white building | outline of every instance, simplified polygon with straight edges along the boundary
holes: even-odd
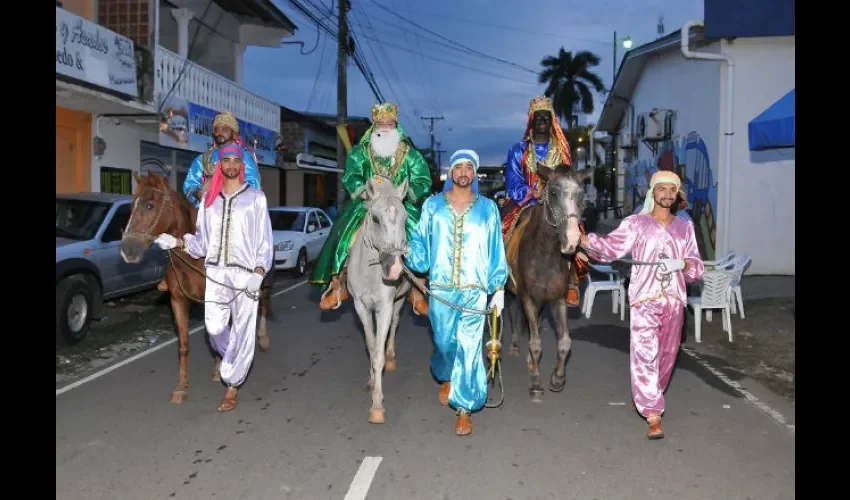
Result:
[[[795,157],[794,148],[769,152],[750,152],[748,144],[748,123],[795,87],[795,36],[771,36],[706,39],[700,23],[694,23],[683,40],[681,30],[629,51],[625,56],[596,128],[615,136],[618,144],[617,167],[618,187],[617,200],[623,202],[626,214],[642,203],[651,175],[660,168],[677,171],[684,180],[703,258],[711,259],[732,249],[749,252],[753,259],[747,274],[795,275]],[[726,61],[685,56],[685,50],[731,58],[734,66],[729,96],[730,72]],[[731,115],[731,131],[726,122]],[[727,151],[726,137],[732,142]]]
[[[174,187],[181,186],[192,160],[212,142],[212,121],[216,113],[229,109],[240,121],[241,135],[256,149],[264,190],[276,192],[280,176],[275,149],[280,130],[280,106],[241,87],[244,52],[248,46],[280,47],[282,38],[291,36],[297,27],[269,0],[57,0],[56,25],[57,192],[91,191],[133,193],[135,181],[131,173],[152,171],[169,177]]]

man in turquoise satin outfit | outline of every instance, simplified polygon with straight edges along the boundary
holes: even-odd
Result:
[[[485,315],[464,312],[438,301],[436,297],[462,308],[484,311],[493,307],[501,311],[504,306],[504,288],[508,273],[498,208],[495,202],[478,194],[477,170],[480,162],[477,153],[471,150],[459,150],[452,155],[443,194],[430,196],[423,205],[419,222],[410,239],[406,264],[412,271],[429,274],[431,295],[428,314],[434,334],[434,352],[431,358],[431,372],[440,383],[439,402],[457,409],[456,435],[466,435],[472,432],[470,413],[483,408],[487,398],[487,382],[482,350]],[[487,303],[487,295],[493,298]]]

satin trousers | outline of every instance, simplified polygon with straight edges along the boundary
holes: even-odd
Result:
[[[641,416],[662,415],[665,408],[664,393],[669,385],[681,341],[681,332],[685,311],[684,305],[676,299],[667,296],[634,306],[631,311],[630,359],[631,389],[634,403]]]
[[[451,381],[449,405],[456,409],[471,412],[481,409],[487,401],[487,383],[482,348],[485,317],[481,315],[462,312],[448,306],[431,296],[429,300],[429,317],[433,332],[434,350],[430,364],[432,374],[440,382]],[[432,289],[432,294],[456,305],[470,309],[485,310],[487,301],[487,294],[477,289],[454,290]]]
[[[205,325],[212,345],[221,357],[220,374],[223,381],[228,384],[239,385],[243,383],[253,362],[255,349],[258,306],[258,301],[249,297],[244,293],[237,291],[245,288],[252,273],[238,268],[216,268],[208,267],[205,295]],[[212,279],[227,286],[214,283]]]

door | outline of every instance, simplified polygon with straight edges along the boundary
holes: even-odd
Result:
[[[314,213],[317,215],[319,223],[319,230],[318,234],[319,246],[319,250],[320,252],[322,247],[326,241],[330,233],[332,223],[329,218],[324,212],[320,210],[316,210]]]
[[[128,203],[124,203],[117,206],[102,235],[96,256],[101,273],[104,295],[127,293],[161,278],[162,268],[153,255],[146,252],[141,262],[136,264],[126,263],[120,255],[120,245],[123,232],[129,221],[132,206]]]
[[[56,193],[74,193],[79,191],[77,184],[76,158],[78,153],[76,149],[77,143],[77,133],[75,129],[58,125],[56,127]]]
[[[310,211],[307,218],[306,233],[308,253],[308,259],[311,261],[317,258],[321,250],[322,242],[322,230],[317,217],[315,211]],[[313,228],[313,232],[309,230]]]

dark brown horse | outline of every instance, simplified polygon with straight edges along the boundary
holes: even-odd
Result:
[[[138,184],[136,198],[133,204],[130,220],[122,238],[121,255],[125,262],[132,264],[141,262],[145,252],[160,234],[166,233],[181,239],[186,233],[194,233],[197,210],[185,197],[172,189],[167,178],[149,172],[147,178],[134,174]],[[171,395],[171,402],[181,404],[188,393],[189,313],[192,302],[204,303],[206,278],[203,259],[195,259],[181,251],[170,251],[168,268],[166,276],[172,309],[178,332],[179,358],[179,374],[178,383]],[[270,313],[271,287],[274,272],[269,272],[263,285],[259,303],[260,310],[258,333],[258,344],[264,352],[269,346],[266,323]],[[216,353],[213,380],[220,381],[219,367],[222,359]]]
[[[519,356],[520,319],[524,316],[529,330],[529,352],[527,360],[531,380],[530,393],[533,402],[542,402],[544,390],[541,384],[539,367],[542,351],[539,329],[542,307],[548,303],[555,319],[558,343],[558,360],[549,381],[550,391],[560,392],[566,384],[565,364],[571,345],[567,322],[567,307],[566,299],[573,258],[579,247],[581,217],[585,206],[584,179],[592,178],[593,169],[575,171],[563,164],[554,169],[539,164],[537,174],[545,185],[538,204],[522,211],[511,237],[517,249],[508,251],[508,262],[511,272],[506,288],[513,296],[508,302],[506,309],[512,333],[512,342],[508,353]],[[514,247],[509,241],[508,248]]]

